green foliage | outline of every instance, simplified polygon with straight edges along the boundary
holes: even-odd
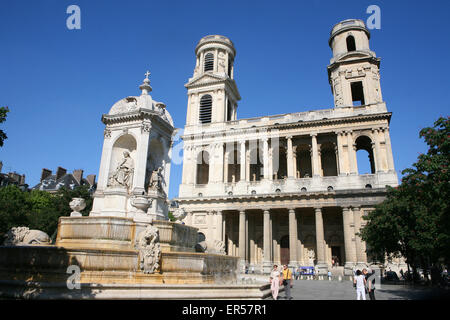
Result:
[[[2,236],[11,228],[17,226],[26,225],[28,221],[26,213],[29,210],[28,195],[26,192],[21,191],[17,186],[13,185],[9,185],[0,189],[0,242],[2,242]]]
[[[88,215],[92,207],[93,200],[87,186],[81,186],[71,190],[62,188],[55,194],[51,194],[47,192],[39,190],[33,190],[30,192],[23,192],[16,185],[11,185],[0,189],[0,236],[6,233],[10,228],[18,226],[25,226],[31,229],[37,229],[45,232],[55,239],[59,216],[69,216],[71,211],[69,204],[73,197],[83,197],[86,201],[86,207],[82,212],[83,215]]]
[[[176,218],[174,217],[172,212],[170,211],[169,210],[168,215],[169,221],[174,222],[176,221]]]
[[[450,260],[450,222],[449,204],[450,194],[450,175],[448,169],[450,157],[450,124],[449,117],[445,118],[441,117],[434,124],[434,128],[428,127],[420,130],[420,137],[424,138],[429,148],[427,153],[419,155],[417,162],[402,172],[404,176],[400,185],[395,188],[388,187],[387,199],[365,218],[369,222],[361,231],[362,239],[366,241],[373,254],[386,253],[396,255],[400,254],[407,258],[407,262],[414,266],[435,263],[444,260],[447,264]]]
[[[0,123],[3,123],[5,120],[6,122],[7,113],[9,112],[9,108],[7,107],[0,107]],[[4,143],[4,140],[8,139],[7,138],[7,136],[3,130],[0,130],[0,147],[2,147]]]

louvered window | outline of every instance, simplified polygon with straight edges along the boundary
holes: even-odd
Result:
[[[211,53],[209,53],[205,55],[204,69],[205,73],[207,71],[212,71],[214,68],[214,55]]]
[[[206,95],[201,98],[200,102],[199,119],[201,123],[211,123],[212,113],[212,98],[210,95]]]

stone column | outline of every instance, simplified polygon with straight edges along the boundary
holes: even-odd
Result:
[[[361,228],[361,212],[359,207],[355,207],[351,210],[353,211],[353,215],[355,230],[355,239],[356,259],[358,264],[363,263],[367,263],[367,258],[364,247],[363,242],[360,236],[356,235],[356,233],[359,233]]]
[[[288,178],[294,178],[295,176],[293,158],[293,151],[292,140],[292,136],[287,136],[287,168]]]
[[[294,177],[297,179],[298,178],[297,173],[297,148],[295,145],[293,148],[293,167]]]
[[[348,144],[349,167],[350,174],[358,174],[358,172],[356,160],[356,146],[354,146],[353,135],[352,131],[348,131],[350,132],[347,132]]]
[[[268,137],[267,139],[266,137],[262,139],[263,143],[263,163],[264,179],[269,179],[269,154]]]
[[[144,121],[141,125],[141,134],[138,140],[138,143],[136,157],[134,160],[135,165],[133,178],[132,182],[133,186],[133,193],[138,194],[142,194],[142,192],[146,191],[144,187],[145,181],[147,163],[147,159],[149,140],[149,136],[151,128],[151,122]]]
[[[312,144],[312,171],[313,176],[320,176],[319,167],[319,159],[318,150],[317,139],[317,135],[318,134],[315,133],[311,134]]]
[[[343,145],[344,133],[342,132],[338,132],[337,135],[337,151],[338,149],[337,156],[339,167],[338,165],[339,172],[338,170],[338,175],[344,175],[348,172],[347,171],[344,164],[344,156]]]
[[[270,219],[271,219],[269,210],[264,210],[263,215],[263,267],[264,273],[270,273],[271,267],[271,257],[270,253],[271,245],[272,240],[270,236]]]
[[[246,218],[245,211],[240,211],[239,214],[239,256],[241,261],[245,263],[245,259],[246,249],[245,245],[246,235],[245,236]]]
[[[325,261],[324,240],[324,232],[322,212],[322,208],[315,208],[315,214],[316,236],[316,242],[317,264],[317,268],[319,269],[319,273],[326,273],[327,266]]]
[[[301,239],[303,237],[302,232],[303,232],[302,227],[303,226],[301,217],[301,213],[300,211],[297,221],[297,246],[297,251],[298,257],[297,255],[298,264],[302,266],[305,265],[304,258],[304,247],[302,242]]]
[[[212,176],[210,177],[210,181],[213,182],[222,182],[223,180],[223,158],[224,154],[223,149],[223,144],[224,143],[220,142],[219,143],[215,143],[211,144],[211,150],[213,150],[214,155],[210,155],[210,159],[212,156],[214,160],[210,162],[210,167],[212,167]]]
[[[343,223],[344,235],[345,255],[346,261],[344,266],[346,275],[352,275],[352,269],[356,262],[356,253],[355,244],[353,240],[354,236],[351,225],[353,221],[353,217],[352,213],[348,207],[342,207],[343,215]]]
[[[222,211],[220,210],[218,210],[216,216],[216,233],[217,239],[223,242],[224,241],[223,232],[223,218]]]
[[[214,72],[217,72],[218,70],[218,49],[215,49],[214,58]]]
[[[215,167],[214,169],[215,159],[215,144],[211,144],[207,150],[207,151],[209,155],[208,163],[209,165],[208,182],[207,182],[208,184],[213,181],[214,181]]]
[[[245,179],[248,183],[251,180],[250,173],[251,155],[251,152],[250,147],[246,152],[246,174]]]
[[[380,153],[379,133],[378,129],[373,129],[372,131],[374,139],[374,151],[373,149],[375,168],[375,172],[382,171]]]
[[[240,181],[245,181],[246,177],[246,141],[244,140],[242,141],[240,141]]]
[[[227,148],[225,148],[224,161],[223,170],[224,174],[223,178],[223,182],[229,182],[228,179],[228,174],[229,164],[228,166],[229,158],[229,151],[228,153]]]
[[[298,241],[297,226],[297,221],[296,216],[295,209],[289,209],[289,247],[290,257],[289,266],[292,267],[296,267],[298,264],[297,252],[298,250],[297,245]]]
[[[392,152],[390,136],[389,132],[389,128],[384,128],[385,140],[385,147],[387,155],[388,169],[388,170],[393,172],[395,171],[394,166],[394,162]]]

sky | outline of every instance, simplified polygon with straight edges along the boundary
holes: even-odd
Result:
[[[398,173],[415,162],[419,154],[428,150],[419,135],[420,128],[432,125],[439,116],[450,115],[450,82],[446,66],[450,55],[449,26],[450,0],[411,1],[321,1],[257,1],[247,0],[233,1],[178,1],[130,0],[126,1],[82,0],[0,0],[0,106],[8,106],[10,110],[6,121],[0,125],[8,137],[0,151],[0,159],[3,163],[3,172],[15,171],[26,176],[26,182],[32,187],[39,182],[42,168],[53,170],[60,166],[68,170],[83,169],[85,175],[98,174],[103,140],[104,125],[101,120],[115,102],[125,97],[140,94],[139,86],[147,69],[151,72],[152,98],[166,104],[177,128],[183,128],[186,120],[187,97],[184,85],[192,75],[195,65],[195,46],[202,37],[212,34],[225,35],[232,40],[237,51],[234,76],[242,98],[238,105],[238,119],[329,108],[334,106],[326,69],[332,55],[328,43],[331,27],[344,19],[357,18],[366,22],[371,14],[365,12],[370,5],[378,5],[381,11],[381,28],[371,30],[370,48],[381,58],[381,88],[388,110],[393,113],[390,128],[395,167]],[[70,15],[66,11],[69,5],[79,5],[81,17],[81,30],[68,30],[66,22]],[[182,164],[172,164],[169,197],[176,197],[181,180]]]

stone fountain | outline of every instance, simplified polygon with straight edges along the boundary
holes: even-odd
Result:
[[[70,205],[73,211],[69,217],[59,217],[56,242],[53,246],[46,242],[8,243],[0,248],[0,297],[13,298],[62,299],[187,299],[228,299],[263,298],[269,294],[268,286],[239,284],[237,276],[238,257],[228,256],[220,252],[213,253],[195,252],[197,241],[197,229],[180,223],[168,221],[168,191],[172,145],[172,136],[175,130],[171,116],[163,103],[154,101],[150,95],[151,88],[148,71],[141,87],[142,95],[128,97],[118,101],[102,119],[106,126],[97,189],[94,195],[93,208],[88,216],[82,216],[80,212],[85,206],[83,199],[75,198]],[[178,208],[174,215],[181,220],[184,214]]]

